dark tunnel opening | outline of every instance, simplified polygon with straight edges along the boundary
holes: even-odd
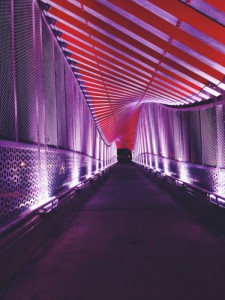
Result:
[[[130,163],[132,160],[132,153],[129,149],[123,148],[119,148],[121,149],[117,149],[117,159],[119,163]]]

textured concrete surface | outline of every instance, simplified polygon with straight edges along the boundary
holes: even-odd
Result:
[[[88,199],[80,206],[78,211],[65,221],[62,227],[35,255],[6,288],[0,299],[7,300],[65,300],[114,300],[118,299],[129,300],[152,300],[177,299],[181,300],[204,299],[225,299],[225,236],[209,229],[197,221],[196,215],[173,199],[173,197],[158,187],[133,166],[124,164],[117,167],[102,186]]]

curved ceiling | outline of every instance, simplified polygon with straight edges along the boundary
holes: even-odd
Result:
[[[173,106],[180,106],[203,102],[211,98],[220,96],[225,90],[224,76],[225,72],[225,7],[224,0],[168,0],[84,0],[80,1],[72,0],[44,0],[40,3],[63,50],[76,76],[99,128],[109,142],[116,140],[118,147],[124,147],[132,149],[133,145],[136,125],[141,107],[145,102],[156,102]]]

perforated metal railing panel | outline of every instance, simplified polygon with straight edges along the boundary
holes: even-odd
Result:
[[[46,119],[45,106],[44,83],[44,67],[42,42],[43,38],[42,29],[42,21],[41,12],[37,5],[35,3],[34,10],[34,24],[35,30],[34,51],[34,57],[35,79],[36,97],[38,105],[37,107],[38,123],[38,135],[39,143],[43,145],[46,143]]]
[[[217,142],[218,146],[217,147],[217,163],[218,167],[223,168],[225,168],[225,157],[224,153],[225,145],[225,106],[221,104],[216,106],[216,121],[217,133],[216,131],[217,137]]]
[[[57,82],[56,86],[55,84],[56,90],[56,100],[57,122],[57,132],[58,146],[65,149],[67,148],[67,134],[66,130],[67,128],[66,109],[65,104],[66,106],[65,98],[66,94],[65,91],[64,70],[64,56],[62,55],[62,51],[55,42],[54,45],[54,55],[55,77],[55,82]]]
[[[74,91],[75,87],[74,82],[74,77],[71,71],[70,72],[70,67],[69,65],[65,63],[65,91],[66,103],[65,101],[66,109],[66,116],[67,126],[66,128],[68,140],[67,142],[69,150],[73,150],[74,148],[74,141],[73,137],[75,136],[75,124],[74,115],[73,111],[75,111],[75,104],[74,106],[75,100],[75,95]]]
[[[203,164],[205,165],[214,166],[214,168],[217,164],[217,137],[216,133],[217,129],[216,122],[216,111],[215,107],[211,107],[213,108],[202,109],[200,112],[201,120],[202,141],[202,146]]]
[[[201,107],[193,109],[185,110],[173,109],[155,104],[146,104],[143,108],[140,116],[136,134],[136,142],[133,156],[135,161],[139,162],[166,174],[182,180],[182,181],[218,194],[225,197],[225,166],[224,162],[225,128],[224,118],[225,104],[221,104],[205,108]],[[153,145],[149,153],[148,146],[149,140],[143,135],[143,131],[147,131],[153,137],[152,141]],[[160,155],[158,152],[158,147],[154,147],[154,144],[165,150]],[[154,124],[160,124],[158,132]],[[146,116],[150,115],[150,121]],[[143,123],[146,119],[145,125],[143,128]],[[140,141],[141,142],[141,149],[139,146]],[[145,137],[141,140],[140,137]]]
[[[195,145],[192,147],[190,147],[191,151],[191,161],[195,163],[201,164],[202,162],[202,152],[201,133],[200,114],[199,110],[197,110],[190,113],[190,129],[191,133],[190,140],[190,145]]]
[[[16,139],[15,122],[14,91],[13,61],[12,44],[12,27],[13,17],[11,11],[11,5],[10,1],[0,1],[0,40],[5,42],[0,42],[0,106],[0,138],[3,139],[7,137],[9,139],[14,140]]]
[[[45,20],[43,20],[42,25],[42,34],[43,56],[44,78],[44,95],[45,99],[46,117],[46,144],[53,146],[57,146],[57,131],[56,108],[56,104],[55,77],[54,54],[54,41],[52,38],[51,33]]]
[[[37,149],[23,149],[4,147],[0,147],[0,185],[1,195],[0,208],[1,206],[0,215],[0,220],[3,221],[10,217],[23,211],[27,209],[32,206],[39,201],[39,165],[38,167],[39,160],[38,153]]]
[[[181,138],[182,156],[182,160],[186,162],[190,161],[190,149],[189,145],[190,137],[189,114],[188,112],[185,112],[181,113]]]
[[[62,50],[55,39],[51,30],[36,1],[5,0],[0,2],[0,118],[0,226],[23,214],[28,214],[37,207],[45,203],[62,191],[66,191],[94,173],[116,161],[116,144],[106,145],[104,141],[98,132],[89,110],[83,94],[71,69],[63,54]],[[108,152],[106,154],[99,151]]]
[[[80,148],[81,149],[82,142],[81,141],[81,132],[82,124],[80,123],[82,119],[81,120],[82,114],[82,102],[80,96],[81,95],[78,87],[76,87],[77,96],[75,101],[77,107],[78,105],[79,109],[80,110],[75,110],[74,120],[75,122],[75,142],[74,140],[75,149],[77,152]]]
[[[33,4],[31,0],[20,1],[14,1],[14,26],[15,48],[15,56],[16,78],[17,107],[18,117],[18,133],[19,141],[38,143],[37,112],[36,100],[35,77],[35,69],[33,37],[33,19],[31,18],[33,11]]]

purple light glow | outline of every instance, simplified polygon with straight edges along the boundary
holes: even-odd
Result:
[[[153,103],[144,105],[140,115],[136,133],[136,140],[133,155],[133,159],[140,164],[145,165],[159,172],[175,178],[179,181],[201,188],[211,193],[215,193],[221,198],[220,205],[224,207],[225,187],[225,162],[222,149],[225,142],[225,137],[224,114],[225,104],[205,108],[175,109],[164,107]]]
[[[13,5],[0,4],[0,9],[7,7],[7,11],[1,15],[2,21],[8,23],[8,18],[12,16],[12,24],[16,27],[16,31],[8,25],[5,39],[1,36],[4,41],[7,37],[8,44],[0,43],[0,52],[5,54],[6,46],[8,55],[0,58],[0,65],[3,59],[7,61],[4,76],[8,78],[7,91],[12,91],[12,95],[6,95],[0,99],[4,109],[0,113],[0,120],[9,121],[13,124],[0,129],[0,202],[1,206],[0,215],[0,222],[10,222],[11,217],[34,211],[43,205],[52,201],[46,209],[47,210],[56,205],[58,195],[78,185],[83,178],[92,176],[96,172],[114,162],[116,158],[116,144],[106,145],[104,136],[100,135],[77,81],[59,46],[56,42],[52,32],[36,3],[32,1],[11,1]],[[5,90],[4,80],[0,80],[0,92]]]

